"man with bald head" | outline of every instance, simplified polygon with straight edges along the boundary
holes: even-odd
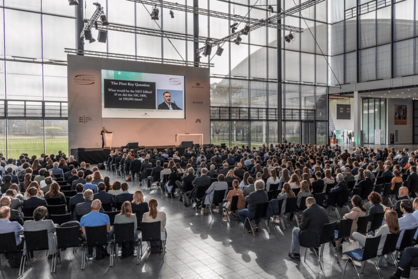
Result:
[[[395,205],[393,209],[398,213],[398,217],[401,218],[403,215],[401,210],[400,209],[400,205],[403,199],[404,200],[409,200],[409,192],[408,188],[403,186],[399,188],[398,196],[399,196],[398,200]]]
[[[83,237],[85,237],[86,233],[85,227],[93,227],[106,226],[107,228],[108,236],[110,235],[111,229],[109,216],[100,212],[101,208],[101,201],[97,199],[91,202],[91,212],[83,216],[80,221],[80,225],[82,232]],[[88,246],[88,252],[87,259],[91,261],[93,258],[93,247]],[[86,192],[90,191],[92,190],[88,190]]]

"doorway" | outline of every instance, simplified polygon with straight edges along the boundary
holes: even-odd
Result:
[[[316,142],[316,127],[315,122],[302,121],[302,144],[315,144]]]

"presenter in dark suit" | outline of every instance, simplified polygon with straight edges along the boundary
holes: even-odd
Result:
[[[101,132],[102,140],[102,148],[104,148],[104,143],[105,145],[104,140],[104,134],[108,133],[112,133],[108,131],[104,128],[106,127],[103,127]]]
[[[182,110],[181,108],[176,105],[176,104],[171,102],[171,93],[167,91],[163,93],[164,101],[164,102],[158,105],[158,109],[165,110]]]

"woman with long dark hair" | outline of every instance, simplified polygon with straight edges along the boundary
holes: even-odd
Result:
[[[359,217],[363,217],[366,216],[366,209],[363,204],[363,202],[360,196],[356,195],[354,195],[351,200],[352,205],[353,207],[350,212],[344,215],[344,219],[352,219],[353,221],[351,230],[350,237],[352,236],[353,232],[357,231],[357,222]]]
[[[138,248],[138,242],[136,241],[138,237],[137,224],[137,219],[135,214],[133,213],[131,203],[128,201],[126,201],[122,204],[121,209],[121,213],[115,216],[115,224],[134,223],[134,240],[135,238],[134,245],[134,256],[137,256]],[[122,245],[118,243],[118,257],[122,257]]]
[[[55,183],[52,183],[50,187],[48,192],[45,195],[45,199],[51,199],[60,198],[61,202],[61,204],[66,204],[66,199],[65,195],[61,192],[60,191],[60,187],[58,183],[54,182]]]
[[[165,228],[166,224],[166,220],[167,218],[165,213],[161,211],[158,211],[157,206],[158,208],[158,203],[156,199],[152,199],[149,201],[149,205],[150,211],[146,213],[144,213],[142,221],[144,223],[158,222],[159,220],[161,223],[161,240],[165,241],[167,237],[167,233]]]

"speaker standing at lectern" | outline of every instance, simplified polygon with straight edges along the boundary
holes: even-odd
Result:
[[[104,148],[105,142],[105,134],[108,133],[112,133],[108,131],[104,128],[106,127],[103,127],[101,132],[102,140],[102,148]]]

